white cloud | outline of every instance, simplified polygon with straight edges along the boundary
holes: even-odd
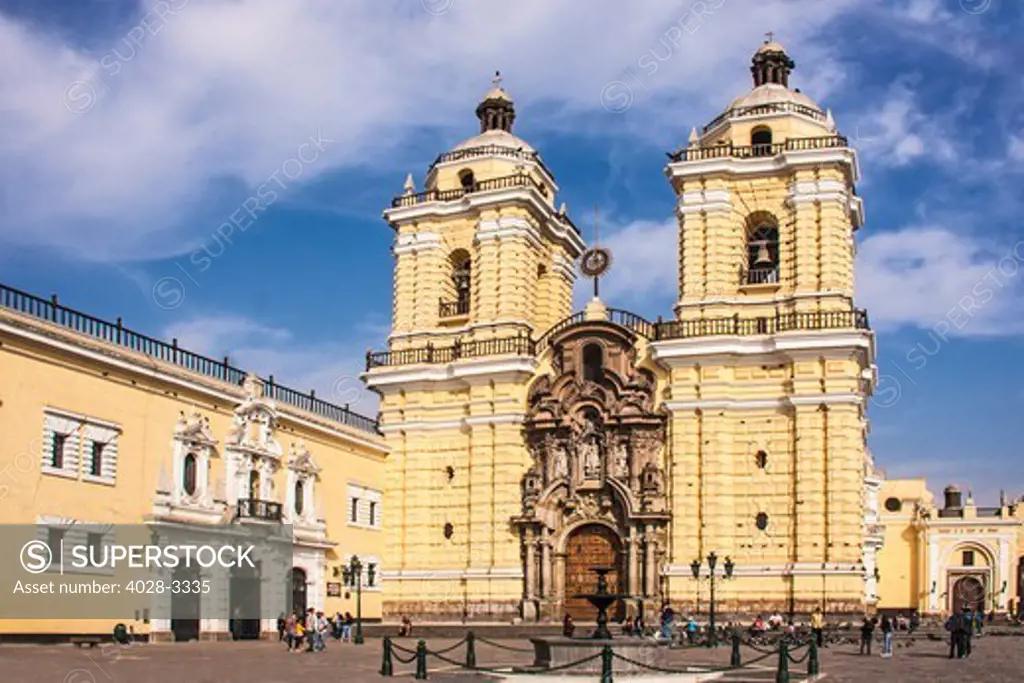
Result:
[[[585,3],[455,1],[444,15],[434,16],[416,2],[337,2],[333,0],[168,0],[181,11],[161,19],[152,14],[122,35],[109,36],[108,52],[91,52],[0,14],[0,127],[1,239],[18,244],[49,245],[100,260],[151,258],[185,252],[211,230],[210,205],[233,207],[319,130],[336,142],[301,180],[335,169],[367,164],[389,167],[409,157],[409,137],[427,126],[472,133],[471,111],[495,66],[506,71],[506,85],[524,110],[540,103],[555,103],[548,121],[536,121],[539,127],[580,120],[579,111],[600,115],[601,126],[627,129],[651,115],[639,100],[627,117],[604,113],[599,100],[603,85],[632,68],[650,49],[673,52],[637,89],[637,97],[651,97],[663,122],[670,116],[681,131],[707,116],[701,101],[721,103],[746,85],[745,63],[766,25],[787,27],[785,39],[796,58],[817,52],[812,36],[854,1],[768,0],[751,5],[731,0],[708,0],[680,7],[653,0],[642,0],[626,5],[608,0]],[[245,185],[225,198],[225,180]],[[712,14],[694,19],[700,8],[716,8]]]
[[[677,224],[674,218],[663,222],[635,221],[614,232],[605,242],[613,253],[613,266],[601,284],[602,299],[614,306],[626,306],[660,297],[676,298],[678,289]],[[589,297],[592,290],[590,282],[580,282],[579,288]]]
[[[1007,153],[1009,158],[1015,161],[1024,161],[1024,137],[1016,135],[1010,135]]]
[[[852,143],[860,149],[867,161],[893,167],[902,167],[918,161],[932,161],[947,164],[957,160],[957,150],[952,141],[957,139],[946,119],[926,114],[920,107],[910,82],[905,78],[892,84],[884,98],[877,107],[865,111],[855,122],[855,132]]]
[[[180,347],[214,358],[228,357],[232,365],[265,377],[273,374],[276,382],[305,393],[314,389],[318,398],[341,405],[349,405],[352,410],[372,417],[377,413],[378,397],[364,387],[359,377],[362,368],[358,344],[316,344],[299,342],[289,330],[265,325],[248,317],[228,315],[206,315],[183,320],[165,328],[162,338],[177,339]],[[376,326],[369,325],[365,331],[370,334],[376,335]]]
[[[1010,245],[987,244],[976,237],[939,226],[916,226],[870,236],[860,244],[857,259],[857,304],[866,308],[876,329],[893,329],[904,326],[933,330],[938,324],[952,336],[996,336],[1024,334],[1024,240]]]

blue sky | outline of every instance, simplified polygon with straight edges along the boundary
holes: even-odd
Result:
[[[935,492],[950,481],[974,488],[978,502],[1024,493],[1024,464],[1017,429],[1024,400],[1024,242],[1024,100],[1022,4],[1013,0],[656,0],[575,2],[460,0],[153,0],[0,0],[0,281],[38,294],[58,293],[66,304],[184,344],[372,413],[376,405],[357,380],[366,347],[381,348],[391,320],[391,233],[379,215],[411,171],[419,185],[432,158],[477,130],[473,110],[497,67],[517,105],[516,132],[541,151],[576,222],[590,231],[594,205],[617,262],[602,292],[611,304],[652,317],[670,314],[675,292],[673,196],[662,172],[668,151],[749,88],[748,58],[770,30],[798,63],[791,83],[833,111],[840,129],[860,151],[867,224],[859,234],[858,298],[878,332],[881,384],[871,407],[871,447],[889,476],[928,476]],[[226,237],[223,222],[272,190],[271,207]]]

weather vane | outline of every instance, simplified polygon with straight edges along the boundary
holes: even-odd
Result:
[[[594,246],[583,253],[581,260],[581,270],[584,275],[593,279],[594,283],[594,297],[599,298],[599,281],[601,276],[607,272],[611,264],[611,250],[599,246],[598,208],[595,204],[594,225]]]

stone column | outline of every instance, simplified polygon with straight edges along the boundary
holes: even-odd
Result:
[[[636,596],[641,594],[639,582],[639,575],[638,550],[639,540],[635,529],[631,527],[629,530],[629,535],[626,540],[628,556],[627,562],[628,580],[627,592],[631,595]]]
[[[548,598],[552,596],[552,590],[551,579],[552,581],[551,552],[550,539],[548,530],[546,528],[542,530],[542,538],[540,542],[541,558],[541,587],[539,593],[539,597]]]
[[[648,597],[654,597],[656,593],[656,578],[655,574],[656,560],[656,544],[652,529],[647,529],[645,533],[645,548],[646,578],[645,595]]]
[[[535,530],[531,527],[524,531],[525,556],[525,596],[528,601],[534,600],[537,594],[536,542]]]

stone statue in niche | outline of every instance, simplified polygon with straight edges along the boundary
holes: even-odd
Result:
[[[558,444],[554,447],[553,478],[556,480],[564,478],[568,476],[568,457],[565,444]]]
[[[578,450],[583,465],[585,478],[596,478],[600,476],[601,465],[600,436],[592,417],[588,417],[585,422],[578,438]]]
[[[613,469],[613,476],[619,479],[627,479],[629,475],[628,456],[628,444],[624,441],[619,441],[616,445],[614,454]]]

